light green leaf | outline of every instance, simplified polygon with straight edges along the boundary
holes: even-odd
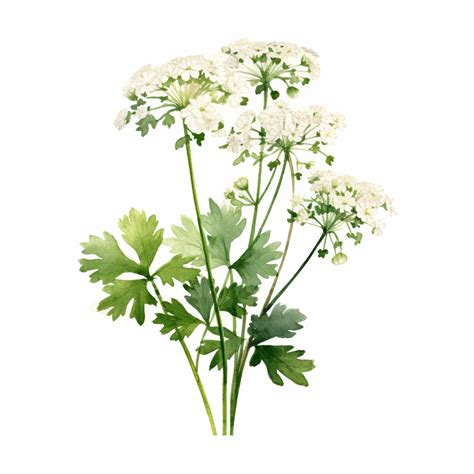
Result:
[[[163,303],[165,313],[157,313],[156,318],[152,323],[164,325],[160,332],[163,334],[167,334],[173,331],[171,338],[173,340],[180,340],[180,338],[189,337],[200,324],[202,324],[202,321],[196,318],[189,313],[179,301],[173,298],[170,302],[165,302]]]
[[[184,285],[185,290],[190,294],[185,296],[185,298],[190,305],[197,310],[207,324],[209,324],[211,312],[213,306],[213,302],[208,279],[203,277],[202,279],[197,279],[188,285]]]
[[[242,317],[246,312],[246,306],[257,306],[257,297],[253,296],[258,290],[258,286],[252,285],[246,286],[238,284],[234,282],[228,287],[222,289],[219,299],[219,308],[223,311],[225,311],[236,317]]]
[[[290,338],[294,336],[296,331],[303,327],[299,323],[307,319],[298,309],[287,309],[285,305],[277,304],[273,309],[270,315],[264,314],[259,316],[253,315],[251,321],[248,331],[252,339],[252,344],[256,345],[275,337],[284,338]]]
[[[219,340],[204,340],[199,348],[197,349],[200,354],[205,355],[216,352],[211,360],[209,369],[212,370],[216,365],[220,371],[223,365],[221,349]],[[224,329],[224,335],[226,339],[225,346],[226,358],[230,359],[238,352],[242,339],[231,331],[225,328]],[[209,329],[213,334],[218,335],[218,327],[214,327]]]
[[[118,224],[123,233],[122,237],[136,252],[142,266],[149,268],[153,261],[163,239],[163,229],[157,229],[158,222],[155,215],[151,215],[148,219],[144,211],[138,211],[132,208],[129,213],[122,218]]]
[[[114,236],[108,232],[104,232],[104,239],[91,235],[88,242],[81,243],[83,248],[82,253],[88,255],[95,255],[100,258],[94,259],[79,259],[81,265],[80,272],[86,272],[94,270],[90,275],[90,282],[97,282],[102,280],[104,284],[110,283],[123,273],[130,272],[142,275],[146,275],[146,270],[136,263],[128,258],[121,250]]]
[[[266,245],[270,237],[270,232],[268,231],[261,234],[253,243],[232,266],[240,275],[245,285],[260,285],[261,281],[259,277],[267,278],[276,274],[276,264],[268,263],[280,259],[282,252],[275,250],[279,247],[280,243],[276,242]]]
[[[175,255],[172,259],[163,265],[153,274],[159,276],[163,284],[169,284],[174,287],[174,279],[182,283],[195,279],[199,274],[201,270],[184,266],[195,259],[192,257],[184,257],[181,255]]]
[[[250,366],[254,367],[260,364],[261,360],[265,363],[269,377],[276,384],[280,386],[284,384],[283,380],[279,374],[280,373],[298,385],[307,386],[308,382],[303,373],[314,369],[314,361],[300,358],[306,353],[302,350],[293,350],[293,346],[283,346],[261,345],[255,347],[255,351],[250,361]]]
[[[98,306],[98,310],[105,310],[110,308],[107,314],[111,316],[114,321],[119,317],[125,315],[129,304],[133,299],[133,304],[129,313],[130,317],[136,320],[139,325],[143,324],[145,320],[145,305],[152,305],[156,304],[156,300],[149,292],[147,288],[147,280],[143,279],[137,280],[116,280],[111,284],[104,287],[104,291],[110,295],[102,300]]]
[[[172,226],[172,230],[174,237],[165,239],[164,241],[165,245],[169,246],[174,254],[179,254],[188,257],[192,257],[193,264],[200,266],[204,265],[204,259],[203,255],[200,235],[197,227],[191,218],[183,215],[181,217],[182,227],[175,225]]]
[[[213,266],[216,267],[221,265],[230,266],[230,251],[231,243],[242,234],[246,224],[246,220],[241,218],[241,209],[229,207],[219,207],[211,198],[209,201],[210,212],[202,217],[203,225],[208,235],[210,254]]]

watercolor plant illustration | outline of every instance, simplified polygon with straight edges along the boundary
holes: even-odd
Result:
[[[343,116],[316,105],[293,109],[290,103],[319,76],[319,59],[315,51],[292,44],[277,42],[264,43],[240,40],[213,54],[178,58],[160,66],[146,65],[133,75],[123,91],[130,105],[119,113],[114,123],[119,130],[132,123],[143,138],[160,124],[176,133],[175,148],[187,162],[190,195],[195,209],[194,216],[182,216],[166,235],[155,216],[133,209],[118,222],[123,242],[107,231],[101,236],[91,236],[83,245],[80,271],[90,273],[91,282],[100,282],[107,296],[97,305],[115,320],[127,314],[141,326],[150,315],[151,322],[180,346],[189,364],[207,415],[212,433],[217,434],[215,414],[204,388],[202,358],[210,356],[209,369],[221,378],[220,404],[223,435],[234,433],[239,396],[246,367],[264,366],[271,381],[281,387],[285,378],[298,385],[308,386],[306,374],[314,368],[313,360],[305,357],[305,351],[285,342],[300,331],[306,316],[283,298],[287,289],[294,284],[307,265],[330,259],[336,266],[347,262],[346,248],[351,242],[357,246],[362,242],[364,228],[376,236],[382,232],[381,212],[394,213],[391,200],[379,186],[332,171],[334,159],[327,148],[345,126]],[[195,147],[212,147],[231,157],[229,164],[238,167],[242,162],[253,163],[253,176],[240,177],[224,193],[224,198],[210,199],[204,209],[199,198],[192,153]],[[302,226],[313,236],[313,243],[304,261],[287,264],[295,224]],[[283,245],[274,240],[268,225],[269,216],[277,214],[286,228]],[[123,250],[125,244],[135,251],[136,259],[129,258]],[[284,180],[292,195],[280,196]],[[195,341],[196,350],[189,349],[190,341]],[[232,115],[231,121],[222,117]]]

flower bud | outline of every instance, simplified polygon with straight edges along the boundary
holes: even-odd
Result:
[[[235,199],[235,194],[233,190],[231,189],[227,189],[224,193],[224,198],[230,200]]]
[[[345,264],[347,261],[347,256],[341,252],[338,253],[333,256],[333,257],[331,261],[334,265],[338,265]]]
[[[292,98],[295,98],[299,93],[299,89],[295,87],[291,86],[289,87],[288,87],[286,91],[288,96]]]
[[[242,191],[246,191],[248,188],[248,179],[245,177],[241,177],[233,183],[235,189]]]

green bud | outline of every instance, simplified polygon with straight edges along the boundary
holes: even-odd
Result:
[[[299,89],[293,86],[289,86],[286,91],[288,96],[292,98],[296,98],[299,93]]]
[[[248,179],[245,177],[241,177],[233,183],[235,189],[236,188],[238,190],[244,191],[248,189]]]
[[[333,257],[331,261],[334,265],[338,265],[345,264],[347,261],[347,256],[341,252],[338,253],[333,256]]]
[[[225,199],[231,200],[235,199],[235,194],[233,190],[229,189],[225,191],[224,194]]]

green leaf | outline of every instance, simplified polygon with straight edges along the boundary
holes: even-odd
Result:
[[[163,125],[169,127],[167,128],[171,128],[171,126],[175,124],[175,120],[174,116],[169,113],[163,117],[162,123]]]
[[[232,266],[240,275],[245,285],[260,285],[261,282],[259,277],[267,278],[276,274],[276,264],[268,263],[280,259],[282,252],[275,250],[279,247],[280,243],[276,242],[266,245],[270,237],[270,230],[261,234],[253,243]]]
[[[193,138],[196,140],[196,144],[199,146],[201,146],[203,141],[205,140],[205,132],[197,133],[192,132]]]
[[[332,165],[334,161],[334,157],[331,155],[327,155],[325,160],[326,164],[328,164],[329,166],[333,166]]]
[[[190,139],[189,135],[185,135],[177,140],[175,144],[175,149],[177,150],[183,147],[189,143],[190,143]]]
[[[179,340],[185,337],[189,337],[200,324],[202,324],[202,321],[191,315],[178,300],[173,298],[170,302],[164,302],[163,305],[165,313],[157,313],[156,318],[152,323],[163,325],[163,327],[160,332],[163,334],[167,334],[173,331],[171,336],[171,340]]]
[[[211,360],[209,369],[212,370],[216,365],[220,371],[222,368],[222,354],[219,340],[204,340],[198,349],[197,349],[200,354],[205,355],[216,352]],[[226,339],[225,344],[226,358],[230,359],[238,352],[242,339],[231,331],[225,328],[224,329],[224,335]],[[218,334],[218,328],[210,328],[210,332],[216,335]]]
[[[210,212],[202,217],[203,225],[208,235],[210,255],[213,267],[223,265],[230,266],[230,251],[231,243],[242,234],[246,224],[246,220],[241,218],[241,209],[228,207],[219,207],[211,198],[209,201]]]
[[[133,304],[129,313],[130,317],[136,320],[139,325],[143,324],[145,320],[145,305],[152,305],[156,304],[156,300],[149,292],[147,288],[147,280],[143,279],[136,280],[116,280],[111,284],[104,287],[104,291],[110,295],[102,300],[98,306],[98,310],[105,310],[110,308],[107,314],[111,316],[114,321],[119,317],[125,315],[129,304],[133,299]]]
[[[258,286],[252,285],[246,286],[238,284],[234,282],[228,287],[222,289],[219,299],[219,308],[223,311],[225,311],[236,317],[242,317],[246,312],[246,306],[257,306],[257,297],[253,296],[258,290]]]
[[[204,265],[204,261],[200,235],[197,227],[191,218],[185,216],[181,216],[182,227],[175,225],[172,226],[172,231],[175,236],[164,240],[165,245],[169,246],[174,254],[180,254],[186,257],[193,257],[195,265]]]
[[[321,258],[325,258],[326,256],[329,252],[327,249],[319,249],[318,252],[318,257]]]
[[[142,137],[146,135],[149,131],[149,129],[150,125],[154,130],[158,122],[156,118],[153,115],[149,114],[137,122],[137,128],[136,130],[141,132]]]
[[[255,347],[255,351],[250,361],[250,366],[254,367],[260,364],[261,360],[265,363],[268,374],[273,383],[281,386],[285,383],[279,374],[280,373],[298,385],[307,386],[308,382],[303,373],[314,369],[314,361],[300,358],[306,353],[302,350],[297,350],[293,351],[293,346],[282,346],[260,345]]]
[[[242,106],[246,106],[248,104],[249,98],[247,97],[242,97],[241,100],[240,105]]]
[[[120,220],[118,224],[123,233],[122,237],[136,252],[142,266],[149,268],[152,263],[163,240],[163,229],[157,229],[158,222],[155,215],[151,215],[148,219],[144,211],[140,212],[132,208],[129,213]]]
[[[108,232],[104,232],[104,239],[91,235],[88,242],[81,243],[83,248],[82,253],[88,255],[96,255],[99,259],[80,259],[80,271],[83,272],[94,270],[90,275],[90,282],[96,282],[101,281],[105,284],[112,283],[119,275],[129,272],[137,273],[142,275],[146,274],[146,270],[136,263],[128,258],[121,250],[114,236]]]
[[[298,309],[287,309],[285,305],[277,304],[274,307],[270,315],[264,314],[259,316],[253,315],[251,321],[248,331],[252,339],[252,344],[256,345],[275,337],[284,338],[290,338],[294,336],[296,331],[303,327],[299,323],[307,319]]]
[[[182,283],[195,279],[199,274],[201,270],[184,266],[194,260],[194,257],[184,257],[181,255],[175,255],[172,259],[160,267],[155,273],[161,280],[164,285],[167,284],[174,286],[174,279]]]
[[[203,318],[207,325],[209,324],[211,312],[213,306],[213,302],[210,289],[209,280],[204,277],[198,280],[197,279],[188,285],[184,285],[185,290],[190,294],[185,296],[185,298],[190,305],[198,311]]]

